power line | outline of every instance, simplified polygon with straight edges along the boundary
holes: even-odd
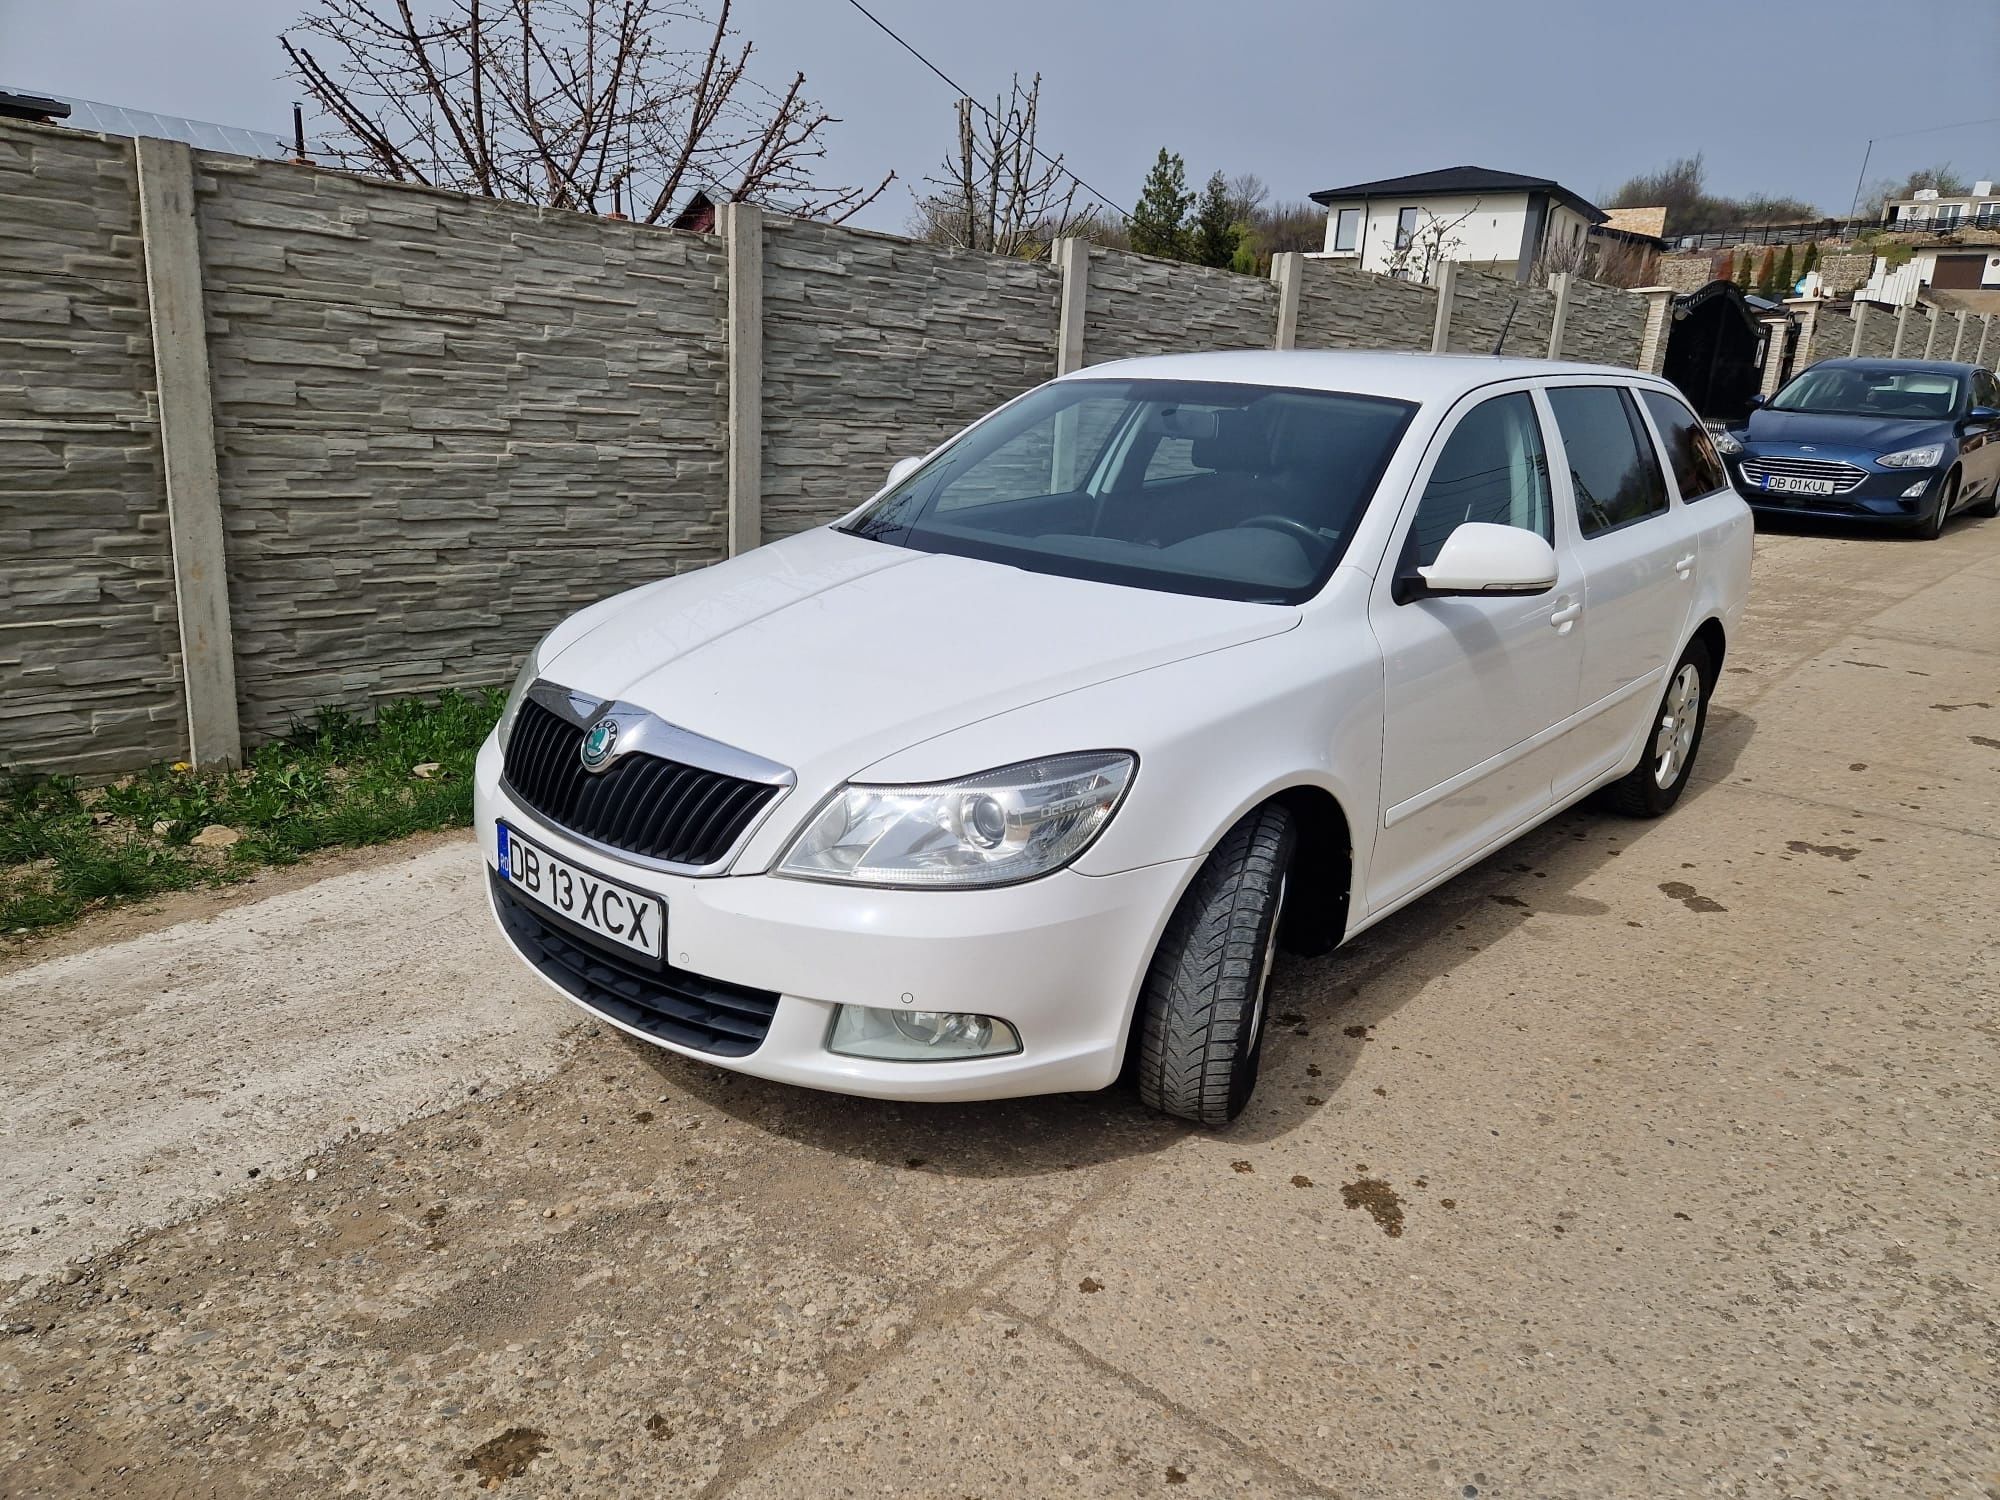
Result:
[[[999,124],[997,117],[973,94],[951,78],[927,57],[884,22],[858,0],[847,0],[851,5],[893,41],[915,58],[961,97],[969,100],[991,123]],[[1039,148],[1030,144],[1031,153],[1066,175],[1110,208],[1129,219],[1132,215],[1122,208],[1108,195],[1093,186],[1064,164],[1060,158],[1051,158]]]
[[[1921,127],[1868,139],[1850,210],[1850,220],[1858,213],[1859,201],[1864,185],[1873,146],[1880,141],[1901,139],[1920,134],[1937,133],[1976,126],[2000,123],[2000,116],[1927,127]]]

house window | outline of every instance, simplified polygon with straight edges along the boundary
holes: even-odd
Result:
[[[1936,211],[1936,225],[1941,229],[1947,229],[1956,226],[1963,211],[1963,206],[1958,204],[1940,204]]]
[[[1336,217],[1333,250],[1337,252],[1354,252],[1357,247],[1362,211],[1358,208],[1346,208],[1338,211]]]
[[[1399,211],[1397,224],[1395,248],[1399,251],[1409,248],[1417,229],[1419,209],[1415,207],[1405,207]]]

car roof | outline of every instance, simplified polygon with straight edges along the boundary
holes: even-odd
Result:
[[[1380,351],[1247,350],[1138,357],[1098,364],[1062,377],[1070,381],[1097,378],[1195,380],[1277,386],[1390,397],[1421,403],[1449,402],[1470,391],[1498,382],[1533,377],[1595,375],[1661,383],[1632,369],[1598,364],[1465,354],[1426,354]]]
[[[1966,374],[1984,367],[1965,362],[1939,361],[1888,357],[1843,356],[1815,361],[1808,369],[1822,366],[1879,368],[1889,366],[1914,372],[1946,374]]]

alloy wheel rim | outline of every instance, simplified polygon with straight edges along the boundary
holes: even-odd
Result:
[[[1673,787],[1691,756],[1701,701],[1701,678],[1693,663],[1684,663],[1671,682],[1664,699],[1654,741],[1655,784],[1663,790]]]

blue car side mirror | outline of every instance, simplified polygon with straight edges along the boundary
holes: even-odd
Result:
[[[1988,406],[1974,406],[1967,414],[1966,420],[1971,423],[1982,424],[1990,424],[2000,420],[2000,409]]]
[[[1765,406],[1767,398],[1761,392],[1750,396],[1747,404],[1753,409]]]

